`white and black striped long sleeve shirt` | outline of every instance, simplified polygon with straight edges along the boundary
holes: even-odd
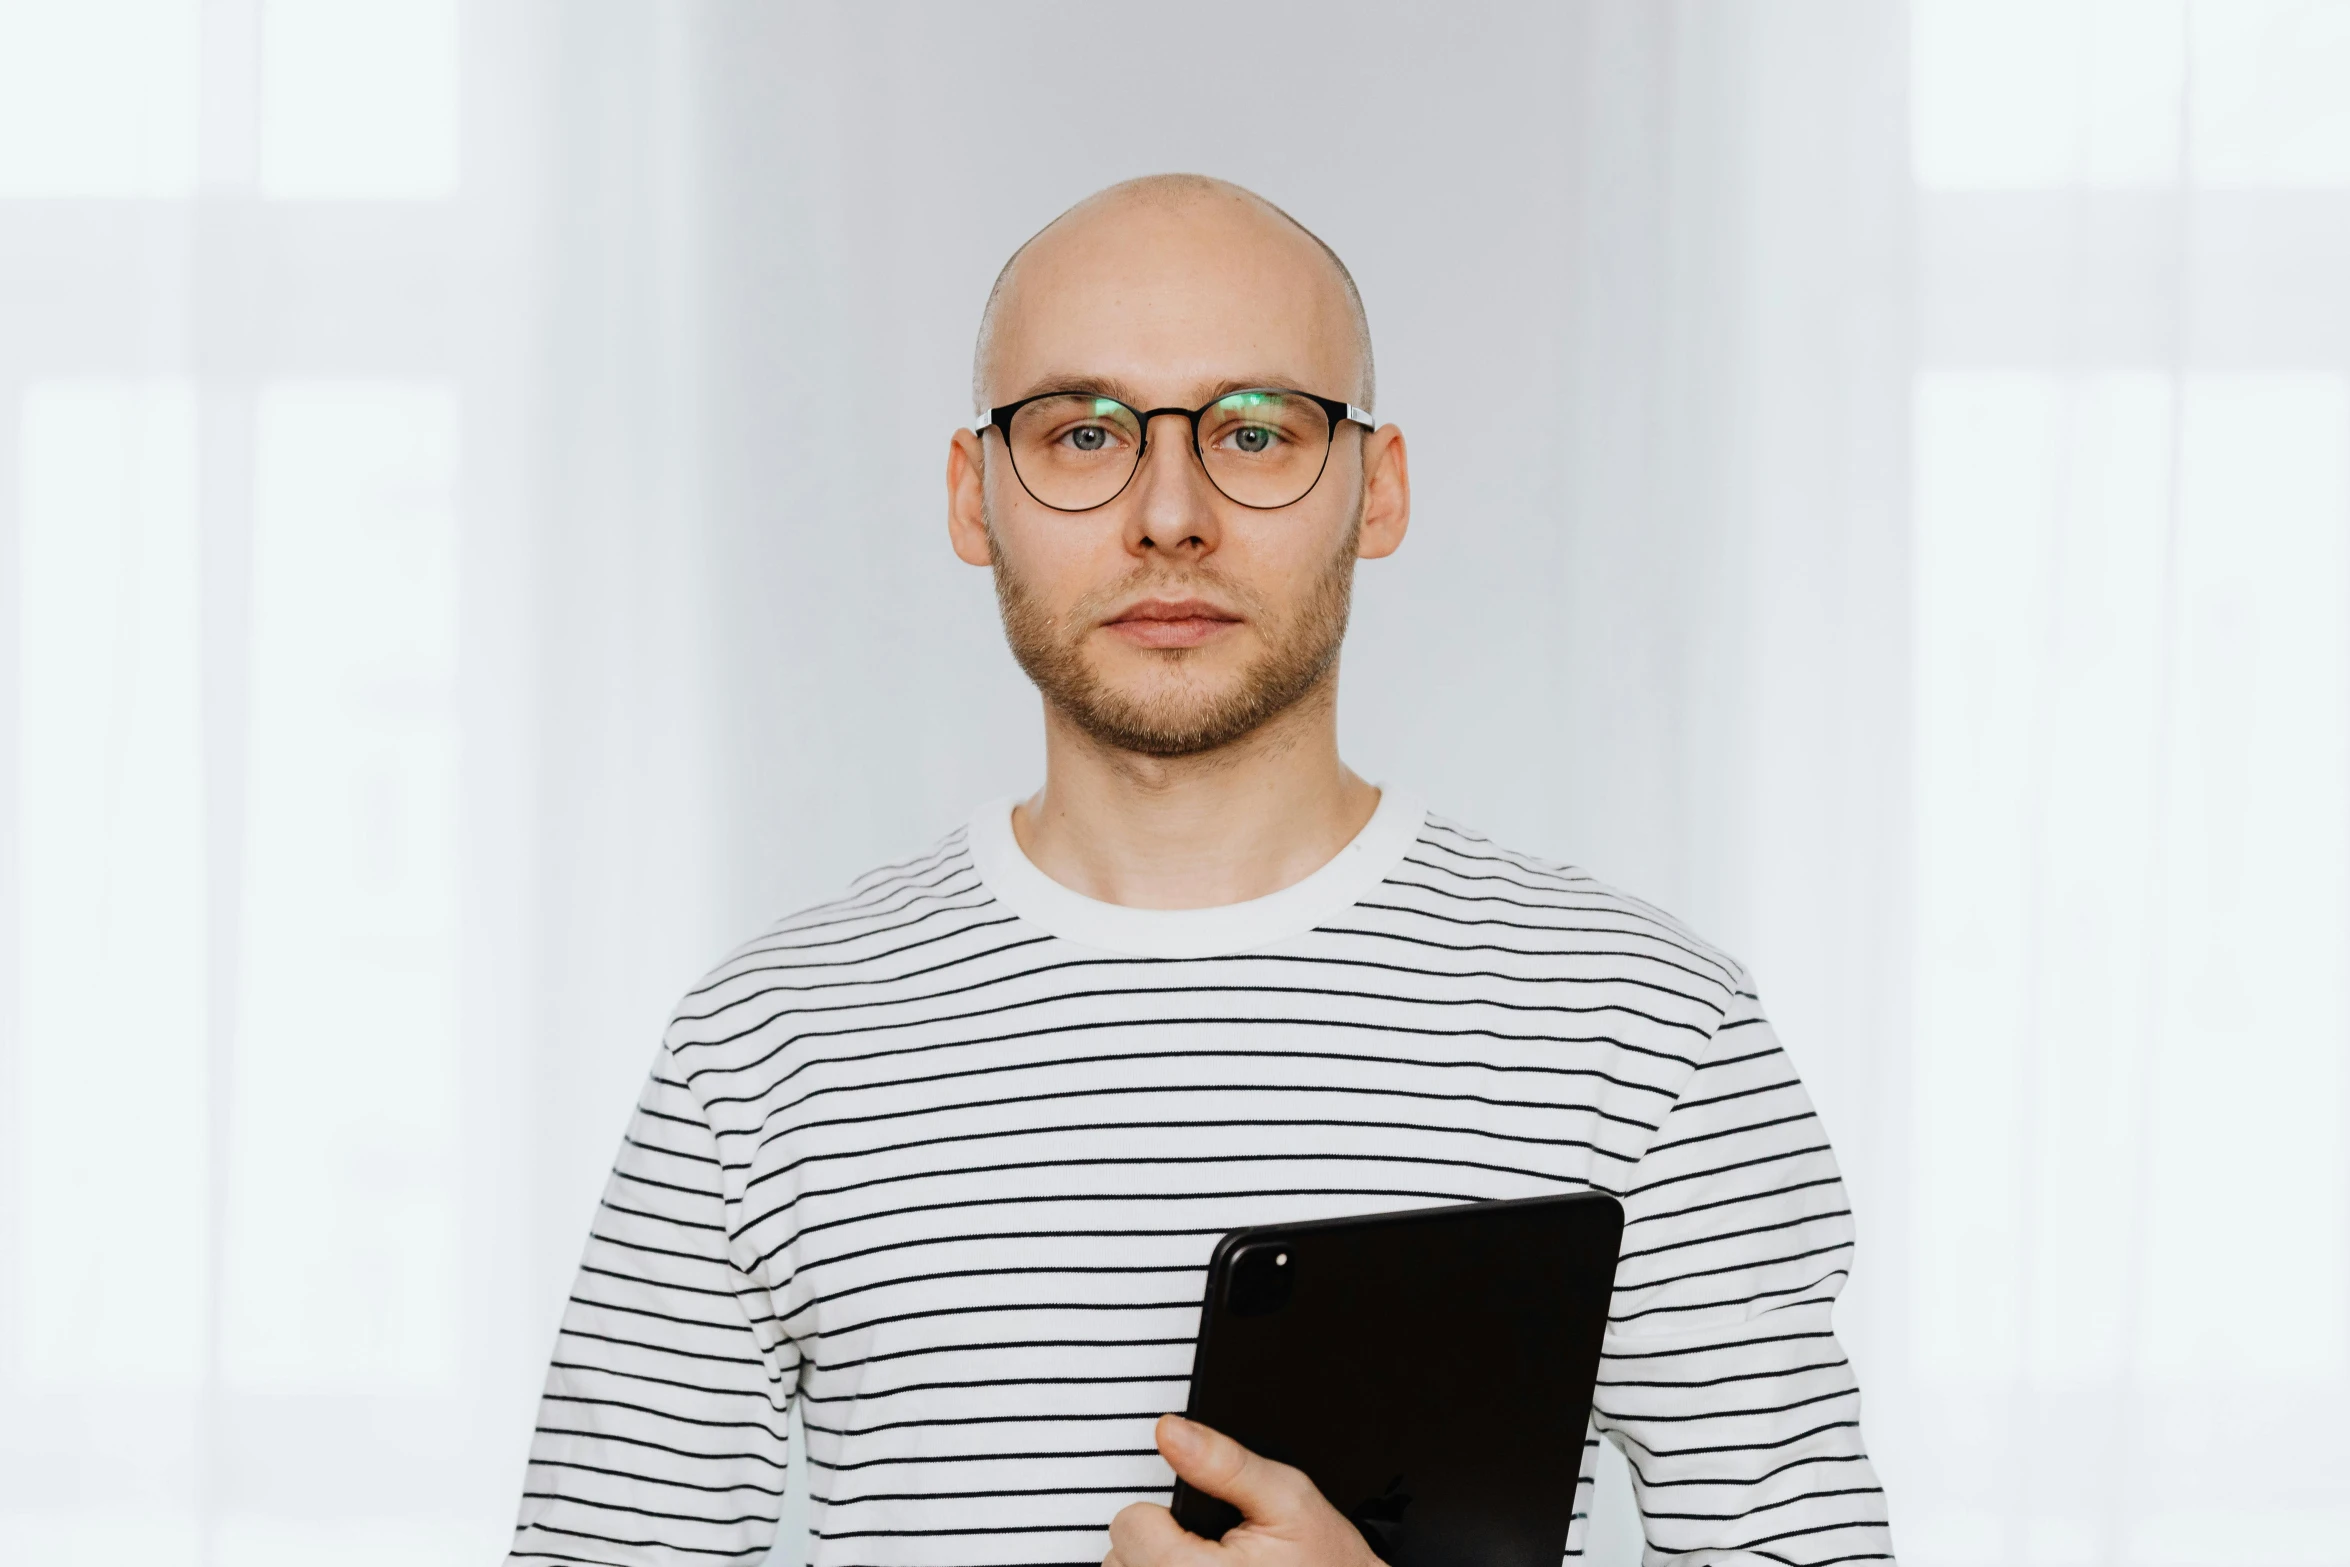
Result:
[[[1882,1497],[1860,1439],[1857,1384],[1829,1324],[1854,1232],[1822,1127],[1739,967],[1656,911],[1575,871],[1505,851],[1391,791],[1355,842],[1307,881],[1246,905],[1178,912],[1132,910],[1083,899],[1034,869],[996,804],[924,857],[867,875],[843,899],[785,919],[729,957],[680,1005],[620,1153],[556,1342],[511,1560],[517,1563],[754,1563],[771,1545],[783,1485],[787,1410],[797,1400],[807,1429],[813,1561],[821,1567],[943,1567],[1100,1561],[1116,1510],[1172,1490],[1150,1426],[1183,1405],[1207,1262],[1217,1237],[1236,1226],[1597,1187],[1621,1198],[1628,1216],[1593,1424],[1628,1454],[1653,1562],[1822,1564],[1892,1559]],[[1582,1551],[1587,1490],[1566,1553]]]

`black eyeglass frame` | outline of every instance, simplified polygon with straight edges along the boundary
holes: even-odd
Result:
[[[1036,503],[1065,514],[1082,514],[1112,504],[1132,482],[1148,453],[1151,425],[1159,416],[1181,416],[1187,421],[1193,452],[1213,487],[1228,500],[1249,510],[1275,510],[1299,503],[1318,486],[1340,425],[1352,421],[1368,431],[1377,428],[1372,413],[1353,404],[1290,388],[1268,386],[1241,388],[1225,393],[1198,408],[1162,407],[1145,412],[1101,393],[1076,389],[1049,390],[990,410],[969,426],[981,438],[991,427],[1000,434],[1016,478]],[[1253,393],[1267,393],[1302,398],[1320,407],[1330,422],[1330,435],[1314,479],[1292,500],[1262,507],[1233,497],[1218,484],[1199,444],[1199,419],[1208,411],[1231,398]],[[1034,403],[1067,396],[1086,396],[1121,407],[1136,416],[1141,437],[1135,460],[1124,483],[1109,497],[1088,507],[1059,507],[1039,497],[1020,473],[1011,438],[1011,421],[1019,410]]]

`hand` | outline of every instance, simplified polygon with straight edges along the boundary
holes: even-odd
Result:
[[[1163,1505],[1136,1502],[1121,1510],[1111,1525],[1112,1548],[1102,1567],[1384,1567],[1354,1524],[1334,1509],[1302,1471],[1258,1456],[1220,1432],[1171,1414],[1157,1421],[1155,1444],[1179,1476],[1195,1488],[1240,1508],[1244,1520],[1215,1543],[1186,1532]]]

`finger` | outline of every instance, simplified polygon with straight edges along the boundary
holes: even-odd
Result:
[[[1120,1510],[1111,1523],[1112,1549],[1104,1567],[1166,1567],[1188,1567],[1199,1558],[1196,1554],[1213,1548],[1178,1525],[1166,1507],[1150,1503],[1133,1503]]]
[[[1161,1417],[1155,1434],[1158,1447],[1176,1473],[1199,1490],[1233,1504],[1252,1522],[1275,1524],[1301,1520],[1309,1506],[1321,1498],[1303,1472],[1258,1456],[1231,1438],[1204,1425],[1171,1414]]]

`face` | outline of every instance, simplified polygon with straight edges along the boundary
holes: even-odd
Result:
[[[1037,501],[1019,479],[999,432],[958,434],[949,464],[950,532],[961,557],[993,568],[1008,641],[1053,710],[1102,744],[1146,756],[1190,756],[1230,745],[1332,688],[1356,559],[1393,551],[1409,517],[1401,435],[1338,425],[1320,479],[1295,503],[1260,511],[1227,499],[1204,471],[1182,420],[1162,416],[1147,430],[1141,463],[1121,494],[1091,511],[1059,512]],[[1080,208],[1028,247],[999,299],[983,380],[990,406],[1072,387],[1103,393],[1137,409],[1201,406],[1236,388],[1279,386],[1344,400],[1360,398],[1354,322],[1336,274],[1311,240],[1251,202],[1218,194],[1174,204],[1108,199]],[[1226,435],[1244,449],[1262,438],[1237,430]],[[1104,437],[1078,434],[1075,455]]]

